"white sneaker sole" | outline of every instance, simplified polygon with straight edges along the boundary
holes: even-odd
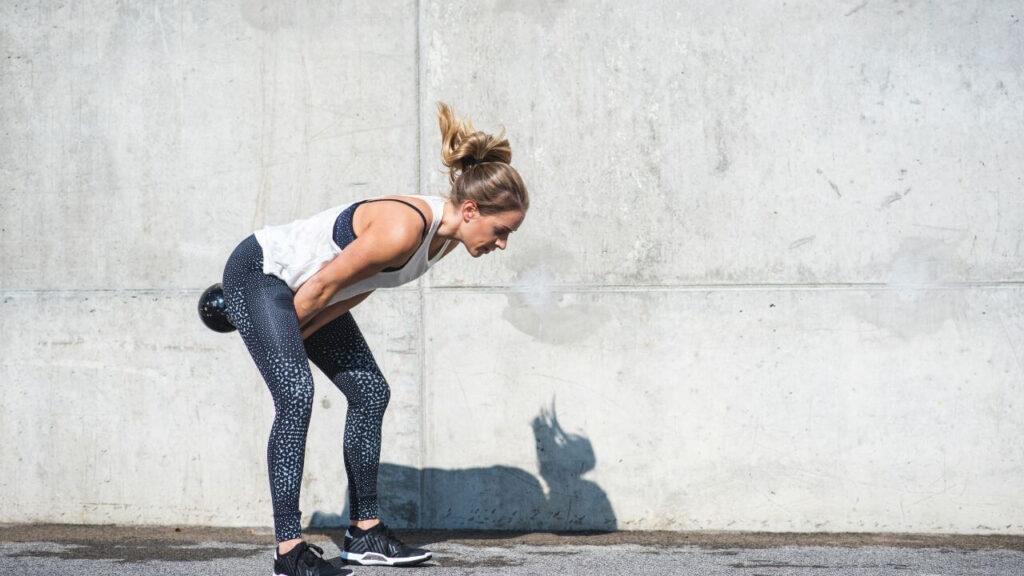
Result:
[[[390,558],[381,554],[369,552],[365,553],[353,553],[342,551],[340,557],[347,562],[359,565],[368,566],[382,565],[387,566],[408,566],[418,564],[431,558],[432,554],[428,552],[422,555],[400,558]]]

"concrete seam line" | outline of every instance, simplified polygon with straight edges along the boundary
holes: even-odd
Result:
[[[428,461],[426,428],[427,424],[426,385],[426,349],[425,345],[426,327],[425,285],[428,279],[423,276],[418,284],[419,324],[419,398],[420,402],[419,443],[419,473],[416,527],[421,527],[424,521],[425,475],[424,471]],[[418,0],[414,3],[415,17],[415,55],[416,77],[415,86],[416,128],[416,184],[418,193],[424,193],[423,182],[424,159],[422,155],[423,121],[423,106],[421,89],[422,83],[422,69],[423,65],[421,45],[422,41],[421,26],[422,20],[421,16],[422,2]]]

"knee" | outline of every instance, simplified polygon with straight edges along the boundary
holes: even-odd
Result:
[[[288,384],[284,386],[280,386],[274,396],[276,406],[279,410],[283,409],[290,412],[298,412],[304,414],[311,414],[314,397],[314,385],[311,377],[300,376],[296,378],[287,380]]]
[[[345,374],[339,387],[346,396],[351,408],[357,411],[382,416],[390,400],[390,387],[383,375],[378,372],[357,372]]]
[[[378,374],[369,381],[368,385],[363,388],[364,401],[368,408],[375,412],[383,413],[389,403],[391,391],[387,381],[382,375]]]
[[[389,403],[391,393],[390,386],[384,378],[381,378],[379,392],[381,398],[382,408],[386,408]]]

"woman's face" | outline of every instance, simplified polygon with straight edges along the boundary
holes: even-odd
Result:
[[[489,215],[481,215],[472,205],[471,210],[472,217],[461,225],[462,240],[468,252],[475,258],[499,248],[503,250],[507,247],[509,235],[518,229],[526,215],[521,210],[507,211]]]

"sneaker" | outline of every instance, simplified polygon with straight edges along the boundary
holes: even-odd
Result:
[[[275,545],[274,558],[274,576],[339,576],[350,572],[337,567],[323,559],[323,549],[318,546],[309,544],[303,540],[286,554],[280,555]]]
[[[345,535],[341,558],[350,563],[365,566],[376,565],[399,566],[409,566],[421,563],[431,558],[431,552],[424,549],[409,547],[399,540],[390,529],[381,522],[365,531],[351,525]]]

